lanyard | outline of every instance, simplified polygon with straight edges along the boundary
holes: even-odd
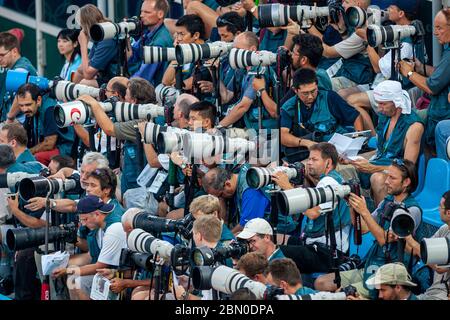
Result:
[[[394,134],[395,126],[396,128],[397,123],[396,123],[393,130],[392,131],[389,138],[383,145],[383,154],[385,153],[389,145]],[[389,119],[383,131],[383,137],[386,138],[386,134],[389,126],[390,124],[391,119]]]

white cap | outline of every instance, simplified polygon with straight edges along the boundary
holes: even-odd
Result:
[[[249,221],[248,221],[244,227],[243,231],[238,234],[237,237],[243,239],[248,239],[252,237],[256,234],[262,234],[273,235],[273,231],[271,225],[265,219],[261,218],[255,218]]]

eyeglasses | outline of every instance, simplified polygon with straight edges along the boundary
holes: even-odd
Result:
[[[403,169],[407,170],[407,168],[403,159],[395,159],[391,162],[394,164],[399,166],[400,167],[405,168]]]
[[[216,23],[219,28],[219,25],[229,25],[234,27],[235,25],[235,24],[231,22],[224,18],[220,17],[219,16],[216,22]]]
[[[9,50],[4,53],[0,53],[0,58],[2,58],[6,56],[12,49]]]
[[[311,95],[312,96],[314,97],[318,91],[318,88],[317,88],[313,90],[308,92],[303,92],[299,91],[300,96],[304,97],[305,98],[306,98]]]

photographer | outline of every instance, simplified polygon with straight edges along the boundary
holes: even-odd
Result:
[[[307,148],[317,142],[328,141],[335,132],[340,133],[348,132],[353,130],[360,131],[363,129],[361,115],[352,107],[345,102],[336,92],[332,91],[323,90],[318,87],[318,80],[315,71],[306,68],[298,70],[294,75],[293,82],[293,87],[296,95],[284,103],[281,110],[281,143],[285,147],[285,152],[290,162],[301,161],[306,157],[306,153],[298,152],[299,147]]]
[[[27,147],[28,141],[27,133],[23,126],[18,123],[4,123],[0,128],[0,143],[10,145],[13,149],[16,160],[15,163],[24,165],[30,170],[38,173],[45,167],[40,162],[36,161],[36,159]],[[9,172],[16,172],[13,165],[9,170]],[[19,169],[23,169],[22,167]]]
[[[168,30],[164,24],[164,18],[169,11],[169,5],[167,0],[146,0],[142,2],[140,18],[141,23],[146,27],[146,29],[141,37],[131,45],[132,52],[128,52],[129,63],[138,63],[143,59],[142,54],[143,46],[154,46],[168,48],[173,46],[173,40]],[[140,77],[145,79],[155,86],[160,83],[164,72],[167,66],[167,62],[159,62],[161,63],[146,64],[140,63],[139,68],[133,75],[133,77]]]
[[[28,145],[31,153],[35,156],[37,160],[45,165],[48,165],[52,156],[57,154],[70,155],[74,138],[74,132],[72,128],[58,128],[54,120],[54,108],[56,101],[47,94],[42,95],[38,86],[30,83],[21,85],[17,92],[15,101],[11,110],[7,117],[15,117],[19,110],[26,115],[24,126],[27,131],[28,139]]]
[[[450,280],[450,268],[433,265],[429,265],[434,271],[433,283],[426,291],[426,292],[417,296],[418,300],[446,300],[449,293],[449,288],[448,284]],[[441,226],[431,238],[450,238],[450,191],[446,191],[441,198],[439,207],[440,219],[445,224]],[[410,235],[405,238],[407,244],[413,248],[413,251],[416,256],[420,256],[420,244]]]
[[[35,76],[37,75],[37,71],[29,60],[21,55],[20,50],[20,43],[16,36],[15,36],[9,32],[0,32],[0,67],[5,69],[0,74],[0,123],[6,120],[14,120],[15,116],[9,119],[7,115],[12,105],[14,98],[13,92],[6,92],[6,70],[12,70],[29,72],[30,75]],[[20,118],[22,123],[24,119],[23,114]]]
[[[122,162],[121,167],[122,173],[120,190],[122,195],[129,189],[137,187],[136,179],[143,168],[139,168],[139,160],[137,156],[136,133],[135,127],[138,123],[138,120],[123,122],[113,122],[100,105],[94,98],[84,95],[77,99],[89,104],[97,123],[106,135],[113,137],[119,140],[124,140]],[[141,78],[132,78],[129,83],[125,100],[130,103],[137,104],[156,103],[156,98],[153,86],[147,81]]]
[[[126,208],[135,208],[135,207],[147,210],[156,215],[158,212],[158,206],[161,206],[162,199],[160,194],[168,183],[166,179],[163,185],[158,188],[157,194],[147,191],[147,187],[141,187],[129,189],[124,193],[123,197]],[[174,121],[172,122],[172,126],[183,129],[189,128],[189,111],[192,104],[198,102],[197,98],[188,94],[182,94],[178,96],[174,105],[173,114]],[[147,182],[153,184],[159,172],[167,172],[169,169],[169,162],[170,158],[168,154],[158,154],[152,144],[144,144],[144,151],[150,169],[159,169],[153,173]],[[146,122],[140,122],[138,125],[141,136],[144,136],[145,128],[147,124]],[[145,197],[141,196],[145,193]]]
[[[241,82],[241,94],[237,103],[228,109],[228,114],[219,122],[220,126],[225,127],[231,126],[259,130],[258,124],[259,112],[257,104],[257,98],[256,91],[252,86],[254,77],[265,77],[265,87],[260,89],[260,94],[264,90],[268,90],[271,83],[269,80],[270,67],[247,67],[247,71]],[[255,33],[247,31],[238,35],[234,41],[234,48],[252,51],[258,51],[259,45],[259,40]],[[261,121],[263,129],[272,129],[276,127],[276,105],[270,104],[265,104],[263,99],[264,108]],[[233,91],[233,84],[231,81],[226,88],[222,83],[220,87],[222,102],[227,103],[233,99],[235,93]]]
[[[323,53],[323,44],[319,37],[309,34],[299,34],[293,37],[293,47],[290,53],[291,61],[292,77],[298,69],[307,68],[316,71],[319,89],[328,90],[332,90],[332,86],[330,78],[324,69],[318,67],[321,58]],[[295,96],[295,90],[289,84],[290,88],[286,94],[281,100],[281,106],[289,99]]]
[[[416,296],[411,292],[411,288],[417,286],[412,280],[407,270],[403,264],[397,263],[390,263],[380,267],[373,276],[366,281],[366,286],[373,286],[380,291],[378,297],[381,300],[418,300]],[[351,300],[358,300],[356,299],[348,298]]]
[[[223,219],[223,214],[220,213],[224,210],[221,205],[220,200],[216,197],[212,195],[202,195],[193,199],[189,207],[189,212],[193,215],[194,219],[198,219],[200,217],[204,215],[213,215],[221,221],[222,225],[222,231],[220,241],[223,245],[228,245],[230,241],[235,239],[235,237],[226,224]]]
[[[205,246],[211,249],[222,247],[220,240],[222,224],[219,219],[212,215],[204,215],[206,216],[201,216],[197,219],[195,221],[193,225],[193,238],[196,248]],[[201,298],[190,293],[183,288],[184,287],[180,285],[175,288],[175,292],[177,300],[211,300],[213,299],[211,290],[203,290]],[[224,264],[228,264],[231,262],[229,261],[220,261]]]
[[[367,10],[371,0],[348,0],[342,2],[342,6],[338,8],[339,20],[337,23],[329,25],[323,35],[313,26],[307,31],[322,38],[324,49],[323,58],[320,64],[321,68],[326,69],[331,78],[333,88],[336,92],[342,89],[353,87],[359,84],[366,84],[372,82],[374,75],[370,61],[365,53],[367,45],[354,29],[349,26],[346,21],[345,13],[348,8],[354,6],[359,7],[364,10]]]
[[[262,253],[256,252],[249,252],[241,257],[238,261],[236,267],[237,270],[251,279],[251,280],[260,282],[267,285],[267,271],[269,262],[266,257]]]
[[[277,259],[270,262],[267,269],[267,284],[278,287],[284,290],[284,294],[304,295],[308,294],[312,294],[316,293],[316,291],[303,285],[301,275],[299,270],[293,260],[288,258],[280,258],[282,259]]]
[[[296,246],[292,250],[296,262],[298,267],[303,273],[328,272],[332,266],[330,258],[332,254],[330,247],[330,235],[326,233],[326,214],[332,214],[335,236],[339,257],[340,258],[348,251],[349,245],[349,237],[351,222],[349,208],[345,201],[339,200],[334,208],[332,202],[324,203],[305,211],[303,215],[307,218],[301,238],[295,238],[291,236],[288,241],[288,246]],[[314,183],[315,187],[335,186],[339,186],[343,184],[344,180],[340,174],[336,171],[336,167],[338,160],[338,155],[335,147],[329,143],[323,142],[313,145],[309,148],[310,154],[306,164],[306,169],[309,176]]]
[[[365,282],[372,273],[375,268],[390,262],[403,261],[406,266],[411,265],[410,260],[415,258],[410,255],[407,245],[404,252],[399,252],[400,245],[398,236],[394,234],[391,228],[391,222],[394,216],[394,211],[399,207],[404,207],[415,222],[414,233],[416,233],[422,221],[422,210],[416,200],[411,194],[415,190],[417,183],[417,177],[414,164],[410,161],[406,160],[393,161],[388,168],[388,176],[385,183],[388,195],[372,214],[367,208],[365,198],[351,193],[349,198],[350,212],[354,223],[356,213],[361,216],[361,224],[362,230],[369,230],[375,238],[375,240],[365,257],[365,263],[363,268],[349,271],[340,272],[341,280],[341,286],[345,287],[351,284],[357,288],[357,292],[365,298],[375,298],[374,293],[367,288]],[[334,291],[337,289],[334,282],[335,274],[329,274],[316,278],[315,285],[316,290],[325,291]]]
[[[446,119],[450,119],[450,111],[448,99],[450,79],[450,8],[440,10],[434,20],[434,34],[441,45],[445,45],[440,62],[434,68],[430,66],[425,66],[416,59],[414,66],[405,61],[399,61],[399,70],[403,77],[405,77],[411,82],[426,93],[430,95],[430,104],[426,112],[426,127],[425,132],[426,144],[434,148],[435,144],[435,128],[438,122]],[[423,72],[426,67],[426,77]]]
[[[108,156],[107,151],[107,136],[104,131],[100,128],[96,126],[96,131],[94,135],[94,145],[97,150],[96,151],[100,152],[108,157],[108,161],[110,162],[111,168],[115,168],[120,165],[115,163],[116,159],[116,155],[115,153],[117,140],[115,138],[111,138],[111,152]],[[125,102],[125,99],[128,87],[129,80],[124,77],[114,77],[106,83],[105,94],[106,98],[109,99],[113,97],[117,97],[118,101]],[[85,147],[90,148],[89,132],[84,125],[74,124],[73,127],[76,134],[81,140]]]
[[[122,227],[121,218],[120,214],[114,211],[115,205],[104,203],[99,197],[93,196],[87,196],[79,201],[77,205],[77,209],[80,215],[80,219],[91,231],[88,236],[88,240],[89,251],[92,258],[89,264],[76,266],[72,265],[70,260],[68,268],[58,268],[53,271],[52,276],[57,278],[65,275],[69,275],[67,284],[69,288],[69,292],[72,300],[89,300],[89,296],[91,289],[93,278],[98,269],[110,267],[118,267],[122,248],[127,248],[126,235]],[[71,281],[77,283],[77,279],[82,287],[74,286]]]
[[[396,49],[388,50],[384,56],[381,56],[374,47],[368,46],[367,52],[373,68],[376,73],[373,83],[340,90],[339,93],[349,104],[353,106],[362,114],[364,121],[364,129],[370,129],[375,136],[375,128],[368,112],[372,109],[376,114],[378,110],[378,106],[374,98],[373,89],[380,81],[391,79],[392,51]],[[402,0],[400,1],[395,1],[388,7],[389,20],[395,24],[406,26],[411,24],[417,14],[418,0]],[[413,46],[411,38],[405,38],[400,45],[400,57],[396,57],[400,60],[407,59],[411,59],[417,54],[422,62],[424,59],[424,49],[418,45]],[[358,29],[357,34],[367,42],[367,27]],[[412,84],[408,80],[404,85],[405,89],[411,88]],[[417,50],[421,48],[421,51]]]
[[[93,171],[103,168],[109,168],[108,160],[101,154],[96,152],[88,152],[83,157],[79,172],[80,175],[80,183],[81,189],[86,190],[88,185],[88,178]],[[71,199],[53,199],[50,204],[51,208],[52,209],[61,213],[65,212],[72,213],[76,213],[76,202]],[[33,211],[39,210],[45,207],[45,198],[37,197],[29,199],[26,208]],[[73,168],[66,167],[61,169],[55,174],[49,177],[50,178],[66,180],[75,173],[79,173]]]
[[[250,247],[251,252],[257,252],[264,255],[269,262],[278,259],[285,258],[285,257],[281,250],[276,245],[273,241],[273,232],[272,228],[268,222],[264,219],[260,218],[254,218],[246,223],[245,228],[244,226],[243,231],[236,235],[238,239],[243,239],[247,241]]]
[[[399,159],[404,158],[415,164],[419,156],[421,140],[424,128],[422,123],[416,114],[411,108],[411,101],[407,92],[402,90],[401,83],[397,81],[386,80],[377,85],[374,90],[374,96],[379,106],[378,123],[376,130],[377,134],[377,149],[374,156],[367,160],[363,157],[348,162],[357,169],[362,188],[366,189],[371,188],[374,202],[377,205],[382,201],[386,194],[385,183],[386,177],[385,171],[393,159]]]
[[[80,47],[82,62],[76,73],[73,74],[73,83],[80,83],[94,87],[98,87],[107,82],[116,75],[118,70],[117,61],[119,47],[115,39],[109,39],[94,43],[88,54],[88,43],[90,40],[90,28],[95,24],[109,21],[104,17],[102,12],[95,6],[91,4],[87,4],[79,9],[76,14],[76,18],[81,26],[81,31],[78,40]]]
[[[183,44],[203,44],[206,38],[205,33],[205,27],[204,23],[199,16],[191,14],[183,16],[176,21],[175,28],[174,45]],[[182,86],[183,90],[188,91],[192,90],[193,86],[193,77],[195,66],[192,62],[182,66],[182,74],[183,82]],[[161,82],[167,86],[176,86],[176,68],[178,65],[176,60],[173,60],[169,65],[164,74]]]
[[[234,217],[239,219],[238,223],[231,231],[235,235],[243,229],[247,222],[255,218],[262,218],[270,215],[270,196],[260,189],[254,189],[249,187],[246,180],[246,174],[249,166],[244,165],[238,173],[233,173],[223,168],[214,168],[209,170],[202,179],[202,185],[206,193],[211,194],[224,199],[233,199],[236,205]],[[278,231],[281,233],[287,233],[292,232],[295,228],[295,224],[291,217],[287,217],[287,219],[282,219],[278,224]]]
[[[52,175],[56,174],[59,170],[66,167],[69,168],[73,168],[75,164],[72,158],[71,158],[67,156],[58,155],[54,155],[50,160],[48,167],[49,170],[51,175]]]

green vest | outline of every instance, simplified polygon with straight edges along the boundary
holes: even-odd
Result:
[[[16,159],[16,163],[25,164],[27,168],[38,173],[45,167],[44,165],[37,161],[28,148],[27,147]]]
[[[244,193],[249,187],[246,180],[246,174],[251,165],[246,164],[241,167],[238,177],[238,184],[236,194],[236,206],[240,215],[242,207],[242,198]],[[278,232],[282,234],[286,234],[291,232],[295,230],[296,224],[291,216],[285,216],[278,212],[278,221],[277,228]],[[269,201],[271,204],[271,195],[267,191],[269,190],[268,186],[260,189],[260,191]],[[271,212],[269,207],[268,211],[264,213],[264,218],[270,222],[270,214]]]
[[[90,231],[87,236],[87,240],[90,256],[91,254],[92,261],[91,259],[91,264],[92,264],[96,263],[100,254],[101,250],[99,247],[97,240],[97,234],[99,229],[95,229]],[[121,222],[121,215],[117,212],[115,211],[116,207],[113,212],[107,215],[107,216],[104,221],[105,221],[105,227],[104,232],[113,224],[119,222]]]
[[[325,70],[321,68],[317,68],[316,70],[316,74],[318,82],[318,86],[319,90],[332,90],[332,83],[330,78]]]
[[[343,199],[338,202],[336,207],[333,211],[332,215],[333,219],[333,224],[336,231],[343,229],[351,224],[351,219],[350,215],[349,208],[345,201]],[[315,238],[320,237],[325,235],[326,215],[320,215],[317,219],[313,220],[308,218],[306,222],[305,231],[305,236],[309,238]],[[321,179],[327,176],[331,177],[335,180],[340,184],[344,184],[344,181],[340,174],[337,171],[333,170],[326,175],[323,175],[319,178]]]
[[[401,114],[388,140],[386,142],[385,135],[391,119],[381,114],[378,115],[377,138],[377,153],[375,157],[371,162],[378,165],[389,165],[394,158],[403,158],[404,154],[404,143],[407,131],[411,125],[416,122],[420,122],[420,120],[414,111],[410,115]]]
[[[258,103],[262,104],[261,105],[262,115],[262,129],[275,129],[277,126],[277,119],[271,117],[268,111],[267,111],[259,97],[256,97],[249,109],[244,115],[243,117],[246,128],[250,128],[259,131],[259,120],[260,116],[259,112]],[[269,86],[273,83],[273,70],[270,69],[270,67],[265,67],[264,75],[266,86],[266,90],[269,90]],[[253,76],[246,75],[243,80],[242,84],[242,88],[252,85]],[[250,71],[255,71],[256,73],[257,68],[253,67]],[[264,67],[260,69],[264,69]]]
[[[375,239],[365,257],[364,274],[364,286],[369,290],[371,298],[376,298],[376,290],[370,290],[366,285],[365,281],[374,273],[375,273],[377,268],[385,264],[399,261],[398,250],[398,242],[388,243],[381,247]],[[391,224],[392,214],[385,216],[386,205],[393,202],[394,200],[393,196],[388,195],[377,210],[378,214],[376,218],[378,225],[382,227],[387,232],[390,228]],[[413,207],[418,207],[422,215],[422,210],[415,198],[411,194],[401,203],[407,208]],[[404,256],[404,264],[407,268],[411,264],[409,259],[415,258],[405,253]],[[417,233],[419,233],[419,229],[417,229]],[[421,229],[421,226],[417,227]]]
[[[313,111],[311,118],[305,122],[301,119],[300,108],[306,108],[297,96],[292,97],[283,105],[283,109],[294,119],[293,124],[293,128],[291,128],[291,133],[296,136],[300,137],[312,132],[319,133],[323,136],[323,141],[328,141],[336,131],[338,133],[343,133],[347,132],[342,126],[338,124],[336,120],[330,112],[328,104],[328,91],[324,90],[319,90],[318,96],[312,107]],[[302,129],[303,126],[306,129]]]
[[[285,30],[281,30],[277,33],[275,34],[268,30],[268,29],[264,29],[261,31],[263,34],[263,36],[259,46],[259,50],[265,50],[270,51],[274,53],[277,53],[279,47],[284,46],[285,40],[287,35],[287,31]]]

